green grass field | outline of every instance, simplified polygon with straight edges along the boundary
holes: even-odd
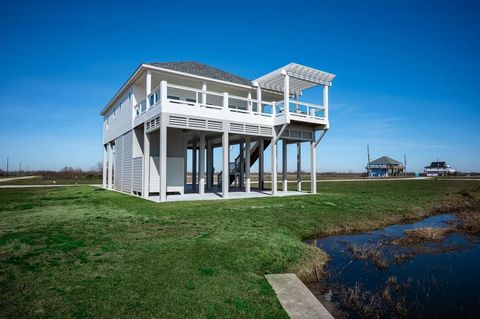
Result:
[[[100,190],[88,186],[33,189],[0,189],[0,317],[49,317],[64,318],[77,317],[194,318],[287,318],[263,274],[299,271],[315,255],[315,249],[302,243],[303,238],[342,231],[365,230],[421,216],[434,207],[480,192],[479,181],[424,180],[419,181],[345,182],[318,183],[319,195],[204,202],[155,203],[119,193]]]

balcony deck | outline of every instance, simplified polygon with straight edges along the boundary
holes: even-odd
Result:
[[[161,85],[134,106],[135,126],[161,113],[177,114],[184,116],[193,116],[210,119],[234,121],[259,125],[272,126],[286,124],[292,121],[315,125],[328,125],[328,110],[323,106],[290,99],[288,109],[285,111],[284,101],[265,101],[221,93],[165,83],[163,98]]]

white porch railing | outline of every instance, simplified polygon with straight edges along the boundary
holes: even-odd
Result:
[[[259,101],[255,99],[226,94],[177,85],[171,84],[167,84],[167,95],[166,100],[170,103],[224,111],[224,105],[228,105],[226,111],[234,113],[252,114],[257,116],[268,117],[276,117],[285,115],[284,101],[275,102]],[[302,119],[308,119],[325,120],[325,107],[305,102],[290,100],[288,108],[289,113],[292,118]],[[138,116],[160,103],[161,99],[159,86],[150,93],[147,97],[143,99],[134,106],[135,116]],[[228,100],[224,101],[225,97]]]
[[[325,120],[325,112],[326,108],[323,106],[313,104],[294,100],[289,100],[289,109],[288,109],[290,116],[298,118],[313,119]],[[285,111],[284,103],[285,102],[281,101],[275,104],[276,112],[277,116],[283,115]]]

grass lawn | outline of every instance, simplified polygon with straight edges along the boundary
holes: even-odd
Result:
[[[0,317],[54,317],[217,318],[287,318],[263,274],[268,273],[299,272],[307,266],[316,252],[315,248],[302,244],[301,239],[310,236],[350,230],[365,230],[423,215],[428,210],[449,200],[468,197],[467,192],[480,194],[480,181],[433,180],[404,181],[318,183],[319,195],[203,202],[154,203],[119,193],[99,190],[89,186],[33,189],[0,189]]]

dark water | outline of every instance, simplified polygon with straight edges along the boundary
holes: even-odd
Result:
[[[444,239],[438,242],[425,242],[413,245],[395,245],[388,242],[393,239],[405,236],[404,230],[425,227],[445,227],[455,223],[458,219],[453,215],[444,214],[430,217],[412,224],[395,225],[369,233],[335,236],[306,241],[326,251],[331,258],[327,266],[327,276],[325,280],[308,286],[312,291],[336,317],[355,318],[367,317],[392,318],[480,318],[480,238],[454,232],[446,235]],[[365,250],[372,248],[383,262],[376,262],[375,258],[357,259],[352,252],[352,245]]]

